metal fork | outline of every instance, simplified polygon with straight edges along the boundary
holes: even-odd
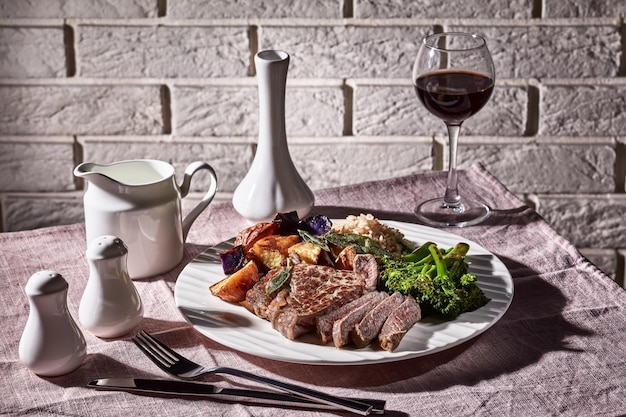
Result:
[[[184,379],[192,379],[205,374],[226,374],[240,377],[276,388],[316,402],[333,406],[340,409],[363,415],[369,415],[372,411],[372,405],[352,399],[334,396],[318,391],[272,379],[241,370],[227,367],[219,367],[207,368],[184,357],[145,331],[141,332],[131,339],[160,369],[176,377]]]

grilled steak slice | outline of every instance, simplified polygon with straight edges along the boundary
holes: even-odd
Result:
[[[404,300],[405,296],[398,292],[397,291],[380,303],[365,315],[362,320],[358,323],[350,333],[351,338],[355,345],[360,348],[367,346],[379,333],[384,323],[393,310],[397,308]]]
[[[286,308],[279,311],[271,321],[274,329],[279,331],[282,335],[290,340],[294,340],[298,337],[313,331],[313,327],[311,323],[313,319],[310,317],[305,317],[299,316],[295,310],[290,308]]]
[[[353,271],[346,271],[324,266],[301,263],[291,266],[291,273],[286,300],[286,304],[279,303],[275,306],[269,303],[267,316],[272,323],[273,327],[286,337],[292,340],[305,333],[315,330],[315,317],[328,312],[361,296],[364,291],[364,278]]]
[[[316,317],[316,326],[317,334],[320,336],[322,343],[326,344],[332,339],[333,323],[336,321],[347,315],[348,313],[365,304],[374,298],[378,297],[378,292],[369,292],[364,295],[330,312]]]
[[[356,254],[353,260],[353,267],[354,271],[364,276],[365,278],[365,287],[366,291],[372,291],[376,290],[378,283],[379,275],[379,271],[378,264],[375,257],[370,254]]]
[[[262,318],[269,320],[268,308],[276,296],[276,294],[272,295],[268,295],[266,291],[268,282],[280,272],[280,269],[276,269],[269,272],[264,276],[250,289],[246,293],[246,302],[245,306],[256,315]]]
[[[343,346],[350,342],[350,333],[368,312],[390,297],[386,292],[378,292],[376,297],[375,297],[366,303],[350,311],[350,312],[340,319],[335,321],[333,324],[332,336],[334,345],[338,348]]]
[[[378,337],[382,349],[391,352],[395,350],[408,330],[417,322],[421,319],[421,309],[419,304],[412,296],[407,296],[403,303],[394,310],[392,312],[383,325]]]

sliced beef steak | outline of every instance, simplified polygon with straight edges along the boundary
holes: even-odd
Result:
[[[389,298],[388,294],[384,292],[374,293],[378,295],[366,303],[352,310],[340,319],[334,322],[333,325],[332,336],[334,345],[338,348],[343,346],[350,342],[350,334],[354,329],[354,328],[363,318],[366,315],[374,308],[385,300]]]
[[[305,333],[315,330],[315,318],[360,297],[364,292],[364,277],[352,271],[339,270],[330,267],[300,263],[292,266],[289,284],[285,291],[285,303],[272,301],[267,308],[266,316],[272,323],[273,327],[287,338],[292,340]]]
[[[269,272],[264,276],[250,289],[246,293],[246,301],[245,305],[251,312],[260,317],[265,319],[270,320],[268,310],[270,305],[276,296],[276,294],[268,295],[266,291],[268,282],[280,272],[280,269],[276,269]]]
[[[316,317],[316,330],[321,339],[322,343],[327,344],[332,338],[333,326],[334,322],[340,319],[364,304],[375,298],[379,297],[378,292],[367,292],[366,294],[328,313]]]
[[[374,256],[370,254],[356,254],[353,259],[353,267],[354,271],[364,276],[365,278],[365,287],[366,291],[372,291],[376,290],[378,284],[379,276],[379,271],[378,264]]]
[[[377,305],[363,317],[363,318],[354,328],[350,333],[350,336],[355,345],[360,348],[367,346],[373,339],[377,337],[383,325],[392,311],[396,309],[404,300],[405,296],[398,292],[395,292]]]
[[[382,349],[391,352],[395,350],[399,345],[402,339],[409,329],[421,319],[421,309],[419,304],[413,297],[407,296],[402,304],[393,310],[383,325],[378,337]]]

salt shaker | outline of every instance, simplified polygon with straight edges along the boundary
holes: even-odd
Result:
[[[90,275],[79,306],[79,320],[85,329],[97,336],[103,338],[111,338],[121,336],[130,332],[143,318],[143,305],[140,297],[128,273],[127,264],[128,249],[121,239],[111,235],[103,235],[94,239],[87,248],[86,255],[90,269]]]
[[[32,275],[25,286],[25,292],[29,300],[30,312],[19,345],[19,357],[21,362],[35,373],[41,376],[56,376],[68,373],[76,369],[83,362],[86,355],[86,343],[82,333],[69,313],[67,306],[67,293],[69,286],[66,280],[57,271],[43,270]]]

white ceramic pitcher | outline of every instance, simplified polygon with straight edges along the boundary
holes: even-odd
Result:
[[[88,183],[84,198],[84,204],[87,245],[101,235],[113,235],[121,238],[128,247],[128,272],[132,279],[144,278],[160,274],[170,270],[182,260],[184,243],[191,225],[202,211],[209,205],[217,191],[217,180],[215,172],[211,166],[204,162],[192,162],[185,170],[181,186],[176,183],[174,167],[166,162],[155,160],[139,159],[101,165],[93,163],[83,163],[74,168],[74,175],[85,179]],[[199,170],[207,170],[212,178],[209,189],[198,205],[183,219],[181,213],[181,200],[189,193],[191,177]]]

